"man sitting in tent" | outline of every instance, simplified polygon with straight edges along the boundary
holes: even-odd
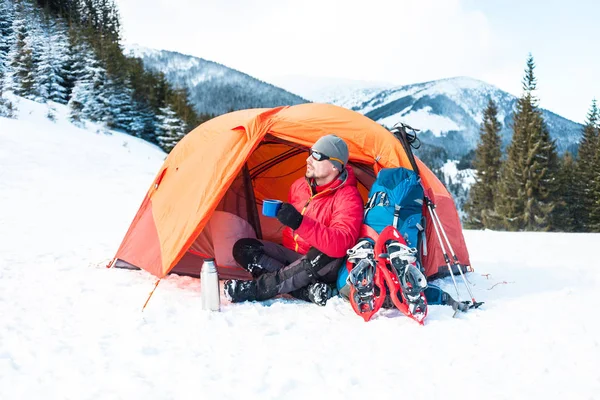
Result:
[[[355,245],[358,238],[363,219],[363,202],[357,187],[357,181],[351,168],[347,166],[349,154],[347,143],[335,135],[327,135],[320,138],[312,147],[308,156],[305,177],[293,182],[289,192],[289,203],[283,203],[277,214],[277,219],[286,227],[283,232],[283,246],[272,242],[248,238],[237,241],[233,248],[233,256],[238,263],[255,277],[252,281],[230,280],[225,282],[225,294],[231,302],[265,300],[280,294],[288,293],[298,298],[323,305],[332,294],[331,284],[335,283],[338,270],[348,249]]]

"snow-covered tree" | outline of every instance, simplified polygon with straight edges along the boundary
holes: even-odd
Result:
[[[0,0],[0,72],[5,78],[9,63],[9,54],[14,42],[13,25],[15,16],[14,3],[10,0]]]
[[[180,119],[170,105],[161,108],[158,117],[157,115],[158,123],[158,131],[157,140],[160,147],[168,153],[172,150],[175,146],[186,134],[186,129],[185,122]]]
[[[77,56],[73,64],[72,68],[75,79],[75,84],[68,104],[71,109],[71,121],[76,122],[86,119],[93,121],[103,121],[106,112],[102,98],[106,80],[106,72],[96,57],[93,51],[86,42],[80,41],[77,45],[77,49],[75,53]]]
[[[35,92],[44,99],[55,101],[63,104],[67,104],[67,89],[65,83],[65,78],[66,74],[65,67],[68,62],[69,53],[68,50],[68,38],[66,25],[63,20],[45,17],[44,30],[40,43],[41,52],[40,50],[39,62],[36,69],[36,75]]]
[[[4,78],[4,74],[2,70],[0,70],[0,117],[13,118],[15,110],[11,102],[3,97]]]
[[[160,143],[157,136],[160,131],[162,145],[169,149],[192,126],[196,125],[197,116],[188,101],[187,93],[174,90],[162,74],[146,70],[141,61],[124,56],[120,43],[120,26],[118,10],[113,0],[0,0],[0,77],[5,84],[0,87],[0,93],[5,90],[39,102],[52,101],[69,105],[71,121],[80,122],[86,121],[103,122],[106,126],[128,132],[155,143]],[[4,98],[2,105],[3,114],[8,114],[9,104]],[[48,104],[49,118],[54,116],[53,105]]]
[[[8,81],[11,85],[10,89],[17,95],[33,99],[35,96],[34,85],[35,87],[35,73],[36,63],[35,56],[32,44],[33,40],[31,32],[34,28],[31,19],[32,12],[30,4],[22,0],[16,3],[15,10],[15,16],[12,27],[14,39],[9,55],[10,72]]]
[[[108,127],[128,132],[132,132],[132,125],[136,117],[136,112],[132,96],[133,91],[128,81],[117,81],[109,79],[106,84],[101,99],[104,104],[106,111],[104,115],[104,121]]]
[[[141,101],[134,101],[133,116],[131,123],[128,130],[131,134],[141,138],[152,143],[158,143],[157,136],[157,120],[152,109],[148,103]]]

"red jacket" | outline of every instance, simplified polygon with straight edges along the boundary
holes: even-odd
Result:
[[[351,168],[346,166],[347,173],[342,174],[339,178],[330,184],[315,188],[313,192],[307,179],[301,178],[295,181],[290,188],[289,195],[289,202],[304,215],[301,225],[295,232],[287,226],[283,232],[283,246],[305,255],[311,247],[314,247],[331,257],[337,258],[345,256],[348,249],[355,245],[358,238],[363,219],[363,202],[357,187],[357,181]]]

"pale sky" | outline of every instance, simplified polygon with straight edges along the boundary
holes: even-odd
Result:
[[[457,76],[467,76],[483,80],[517,96],[521,93],[521,83],[528,53],[532,52],[537,66],[538,94],[541,106],[574,121],[583,122],[594,97],[600,101],[600,63],[599,40],[600,2],[591,0],[554,1],[492,0],[264,0],[115,0],[121,12],[124,42],[159,49],[175,51],[217,62],[268,82],[282,76],[328,77],[407,84]]]

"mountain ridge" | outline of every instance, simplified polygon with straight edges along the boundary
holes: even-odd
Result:
[[[396,123],[401,121],[421,130],[420,137],[424,143],[444,149],[449,158],[459,158],[476,147],[479,137],[479,131],[483,116],[483,112],[490,98],[494,100],[498,107],[498,118],[502,125],[501,135],[503,147],[507,147],[512,137],[512,120],[518,98],[490,84],[473,78],[461,76],[405,85],[394,86],[382,90],[363,88],[349,95],[345,94],[339,98],[328,97],[329,102],[357,111],[389,128]],[[551,136],[556,141],[559,152],[570,151],[575,154],[583,126],[546,109],[540,107]]]
[[[131,54],[142,59],[144,66],[152,70],[164,73],[167,81],[177,87],[188,89],[189,97],[196,111],[202,114],[220,115],[235,110],[251,108],[268,108],[286,105],[294,105],[308,102],[308,100],[237,70],[216,62],[193,56],[173,51],[151,49],[136,45],[127,46],[127,51]]]
[[[474,150],[479,139],[483,112],[490,98],[498,105],[498,119],[502,125],[500,133],[504,151],[512,139],[512,121],[518,97],[480,80],[464,76],[453,77],[403,85],[395,85],[378,82],[350,81],[341,79],[327,79],[295,77],[296,80],[278,80],[279,87],[213,61],[172,51],[150,49],[139,46],[130,46],[130,52],[141,58],[148,68],[164,73],[168,81],[177,87],[186,87],[190,93],[190,99],[198,112],[217,115],[239,109],[301,104],[310,101],[330,103],[356,111],[389,128],[401,121],[421,130],[419,137],[424,146],[415,152],[425,161],[432,163],[432,168],[438,168],[448,159],[461,159]],[[583,126],[548,110],[540,107],[551,136],[556,142],[559,153],[576,153]],[[287,89],[292,87],[303,91],[298,96]]]

